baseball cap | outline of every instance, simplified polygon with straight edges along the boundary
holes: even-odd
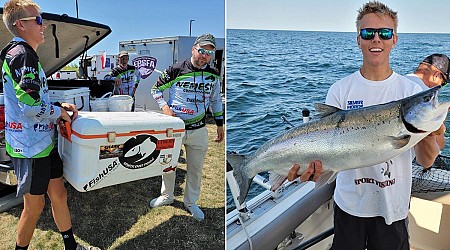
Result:
[[[194,45],[201,45],[199,46],[212,45],[215,49],[216,44],[215,41],[215,37],[212,35],[208,33],[206,33],[196,38]]]
[[[423,63],[427,63],[435,67],[441,71],[445,78],[443,86],[444,85],[450,82],[449,79],[449,59],[446,55],[442,54],[434,54],[427,56],[423,61]]]
[[[119,55],[118,56],[119,58],[123,56],[129,56],[127,51],[120,51]]]

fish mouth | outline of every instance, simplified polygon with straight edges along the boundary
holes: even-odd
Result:
[[[406,129],[410,132],[415,134],[424,133],[428,131],[421,130],[415,127],[410,123],[406,121],[403,115],[401,115],[402,121]]]

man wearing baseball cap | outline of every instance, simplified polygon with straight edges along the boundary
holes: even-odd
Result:
[[[129,55],[127,51],[121,51],[118,55],[118,65],[108,74],[103,78],[106,80],[114,80],[115,83],[113,93],[115,95],[128,95],[134,98],[135,94],[137,88],[141,78],[139,70],[137,70],[135,66],[128,64],[129,59]]]
[[[215,53],[216,43],[213,35],[206,33],[197,38],[193,45],[190,58],[170,66],[163,72],[152,89],[152,95],[165,115],[178,117],[184,121],[186,130],[185,135],[182,141],[186,151],[187,172],[186,177],[186,183],[184,195],[184,206],[194,218],[200,221],[204,219],[204,214],[196,203],[199,198],[201,183],[202,169],[208,146],[208,132],[205,126],[206,112],[210,107],[217,127],[217,133],[216,142],[220,142],[224,139],[223,118],[222,101],[220,93],[220,88],[219,75],[218,70],[208,65]],[[174,202],[175,171],[162,175],[162,182],[161,195],[150,201],[150,206],[153,207],[168,205]],[[166,102],[163,95],[163,91],[170,88],[168,101]]]
[[[410,74],[406,75],[407,78],[415,82],[425,90],[434,87],[438,85],[445,86],[450,82],[449,77],[449,58],[444,54],[433,54],[428,56],[420,63],[415,72]],[[445,122],[437,132],[434,132],[431,134],[436,135],[436,142],[439,146],[441,150],[445,147],[445,139],[444,135],[445,129]],[[443,132],[440,134],[438,133]]]
[[[198,37],[197,38],[194,44],[194,45],[198,45],[202,47],[203,46],[210,45],[214,47],[215,49],[215,37],[213,35],[206,33]]]
[[[405,77],[417,83],[425,90],[433,87],[439,85],[445,86],[449,82],[449,58],[444,54],[433,54],[426,57],[419,65],[413,74],[409,74]]]

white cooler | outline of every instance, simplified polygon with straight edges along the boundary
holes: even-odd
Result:
[[[52,102],[68,103],[75,104],[79,110],[88,111],[90,110],[90,104],[89,87],[80,87],[76,88],[70,87],[63,87],[51,86],[49,90],[49,95],[51,103]]]
[[[58,148],[64,164],[64,177],[74,188],[81,192],[89,191],[113,185],[160,175],[170,171],[175,171],[180,153],[182,139],[185,132],[184,123],[181,119],[154,112],[79,112],[79,117],[72,123],[71,142],[59,135],[58,142]]]

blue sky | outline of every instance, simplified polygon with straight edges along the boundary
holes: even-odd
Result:
[[[88,55],[99,54],[99,50],[106,50],[108,54],[117,54],[119,49],[118,45],[120,41],[137,39],[142,39],[172,36],[189,36],[189,24],[191,19],[195,20],[192,24],[192,36],[198,36],[206,32],[211,33],[217,37],[224,37],[224,0],[181,0],[177,1],[171,0],[127,0],[123,1],[115,0],[78,0],[78,12],[79,18],[107,25],[112,29],[112,33],[91,49],[89,51]],[[76,17],[76,0],[34,0],[42,9],[42,11],[57,14],[68,14],[69,16]],[[6,1],[2,0],[2,8]]]
[[[302,0],[227,0],[226,7],[226,27],[229,29],[255,29],[278,30],[333,31],[347,31],[356,32],[355,23],[357,11],[367,0],[316,0],[314,1]],[[398,33],[450,33],[450,23],[448,19],[450,8],[450,0],[381,0],[380,2],[384,3],[394,10],[398,12],[399,20]]]

